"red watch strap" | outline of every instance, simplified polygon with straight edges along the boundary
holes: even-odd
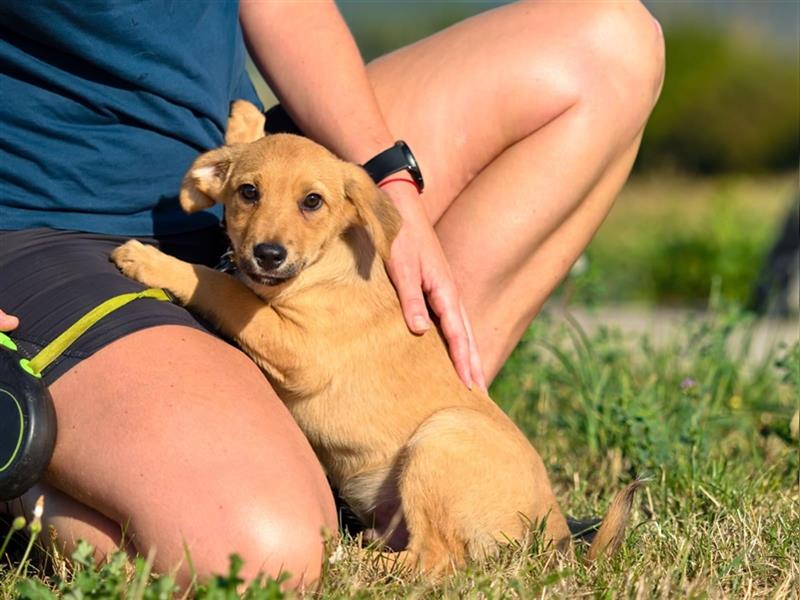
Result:
[[[390,183],[397,182],[404,182],[413,185],[419,194],[423,193],[420,186],[412,179],[398,177],[396,178],[391,178],[382,180],[381,182],[377,184],[379,188],[381,188],[386,185]]]

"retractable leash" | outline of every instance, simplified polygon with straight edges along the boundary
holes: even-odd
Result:
[[[8,335],[0,332],[0,501],[16,498],[26,491],[41,478],[51,459],[55,444],[57,430],[55,413],[51,396],[41,379],[42,372],[87,330],[110,313],[137,299],[148,298],[164,301],[171,301],[170,296],[162,289],[151,288],[138,292],[123,294],[108,299],[90,311],[29,360],[21,356],[15,343]]]

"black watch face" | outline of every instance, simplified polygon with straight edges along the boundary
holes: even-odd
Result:
[[[400,142],[401,147],[403,151],[405,157],[410,167],[418,171],[418,166],[415,158],[413,154],[408,146],[405,142]]]
[[[401,149],[408,165],[408,170],[421,191],[424,186],[424,182],[421,171],[413,154],[407,144],[402,140],[397,142],[397,144]]]

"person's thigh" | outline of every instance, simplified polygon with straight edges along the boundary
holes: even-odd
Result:
[[[336,522],[330,490],[311,448],[257,367],[234,347],[197,329],[168,325],[138,331],[108,345],[63,375],[51,387],[60,428],[55,453],[46,477],[47,482],[124,527],[129,542],[142,554],[156,549],[155,567],[166,571],[182,563],[185,574],[184,546],[191,554],[192,564],[200,574],[225,570],[229,553],[236,552],[245,558],[247,575],[263,570],[276,575],[282,567],[313,578],[318,575],[323,553],[323,527],[335,532]]]
[[[492,380],[538,310],[568,271],[607,214],[632,165],[647,116],[653,108],[663,76],[663,43],[658,25],[639,2],[521,2],[486,12],[373,62],[367,67],[379,102],[394,134],[407,140],[417,155],[427,184],[422,200],[447,258],[470,320],[487,379]]]
[[[145,555],[156,548],[155,566],[166,571],[182,563],[181,580],[189,575],[183,547],[191,552],[193,566],[200,575],[227,569],[228,554],[236,551],[246,560],[245,573],[253,575],[262,569],[274,575],[282,568],[313,579],[319,574],[322,558],[322,527],[335,532],[336,521],[330,489],[310,446],[258,368],[239,350],[209,333],[180,306],[142,299],[115,311],[88,330],[44,376],[54,400],[58,425],[56,449],[44,483],[58,490],[45,513],[46,522],[60,528],[60,540],[67,544],[84,535],[106,550],[113,548],[122,530],[129,545]],[[21,317],[19,328],[11,333],[24,353],[36,352],[107,297],[143,287],[121,275],[108,259],[108,253],[123,240],[114,237],[49,230],[0,232],[0,305]],[[167,250],[201,262],[213,260],[216,235],[206,240],[200,232],[158,241]]]
[[[657,24],[639,2],[608,2],[519,2],[487,11],[371,62],[367,67],[378,101],[393,133],[409,142],[421,165],[426,182],[425,205],[433,222],[437,222],[460,192],[490,163],[507,149],[554,120],[580,102],[598,117],[590,126],[601,129],[585,130],[587,138],[616,138],[626,148],[637,134],[653,106],[656,91],[651,84],[661,43]],[[552,169],[560,168],[558,156],[552,156]],[[532,190],[517,190],[520,196],[530,195]]]

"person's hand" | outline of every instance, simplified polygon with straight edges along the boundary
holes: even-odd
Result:
[[[0,309],[0,331],[10,331],[16,328],[19,323],[18,318],[7,314]]]
[[[383,187],[393,200],[403,219],[403,225],[392,246],[390,259],[387,263],[387,271],[397,291],[407,325],[412,332],[421,334],[432,326],[425,301],[426,296],[431,308],[437,317],[448,346],[450,355],[459,376],[468,387],[477,384],[485,391],[487,387],[474,337],[456,285],[438,238],[426,215],[417,193],[408,183],[396,182]]]

